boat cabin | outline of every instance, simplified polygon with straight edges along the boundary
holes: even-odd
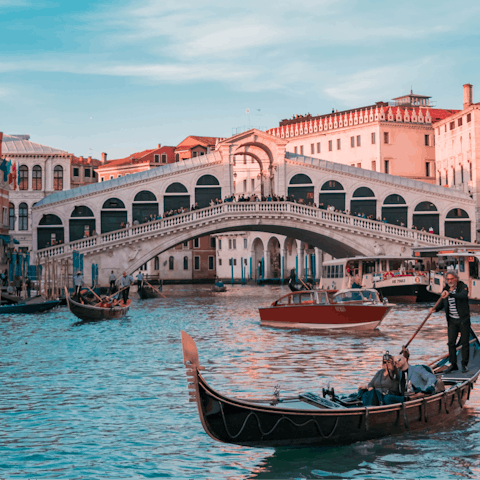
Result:
[[[273,303],[272,306],[306,305],[310,304],[319,305],[326,305],[330,303],[329,300],[328,295],[326,291],[312,290],[307,291],[293,292],[286,295],[282,297]]]
[[[377,291],[373,289],[350,289],[346,290],[342,290],[335,294],[332,298],[332,303],[342,303],[342,304],[355,302],[368,303],[382,303],[380,299],[379,295]]]

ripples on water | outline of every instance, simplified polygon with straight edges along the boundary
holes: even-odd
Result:
[[[174,287],[166,288],[167,300],[134,301],[129,316],[119,321],[80,323],[64,308],[45,314],[0,317],[0,370],[1,374],[0,431],[0,478],[120,479],[125,478],[229,478],[234,479],[373,478],[478,478],[480,474],[480,430],[477,420],[480,409],[480,395],[476,388],[461,417],[446,427],[433,427],[429,432],[408,434],[343,447],[290,449],[255,449],[217,443],[203,432],[195,404],[189,403],[179,330],[185,330],[196,340],[206,380],[221,393],[243,398],[271,395],[277,383],[283,396],[302,391],[320,391],[329,384],[338,391],[353,392],[359,383],[370,378],[380,367],[382,353],[387,349],[396,354],[427,314],[428,305],[398,306],[391,312],[378,331],[372,333],[323,335],[318,332],[264,328],[259,325],[258,307],[267,305],[287,291],[284,287],[233,286],[225,293],[210,293],[207,287]],[[413,362],[426,363],[447,352],[444,314],[437,314],[430,319],[410,347]],[[480,332],[480,318],[474,314],[472,322]]]

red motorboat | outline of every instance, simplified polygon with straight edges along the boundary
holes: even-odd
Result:
[[[312,290],[289,293],[276,301],[269,307],[259,309],[261,325],[274,327],[287,328],[330,329],[334,330],[345,329],[376,329],[393,306],[380,300],[378,292],[373,289],[345,289],[338,292],[330,299],[327,290]]]

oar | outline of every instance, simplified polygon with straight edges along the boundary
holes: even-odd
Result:
[[[101,302],[103,302],[103,299],[96,294],[92,289],[87,286],[85,287],[91,292],[92,292],[95,297]]]
[[[303,283],[303,280],[299,277],[297,276],[298,279],[306,289],[307,290],[311,290],[311,287],[310,289],[304,281]]]
[[[158,293],[164,298],[166,298],[166,296],[164,295],[156,288],[148,282],[145,280],[143,281],[153,289],[157,291],[157,293]]]
[[[431,313],[429,311],[429,313],[424,320],[420,325],[407,343],[406,345],[402,346],[402,350],[400,353],[402,354],[407,348],[424,325],[430,317]],[[436,308],[443,299],[441,296],[437,301],[433,308]]]
[[[70,297],[69,293],[66,286],[64,286],[66,298],[68,308],[69,306],[70,300],[69,296]]]
[[[110,300],[111,298],[112,297],[118,294],[124,290],[130,287],[132,285],[127,285],[129,286],[126,286],[119,290],[113,294],[109,296],[105,297],[105,300]]]

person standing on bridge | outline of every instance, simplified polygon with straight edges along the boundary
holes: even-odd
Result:
[[[124,271],[120,283],[122,290],[123,288],[122,295],[124,304],[126,304],[128,299],[130,287],[131,286],[133,282],[133,278]]]

